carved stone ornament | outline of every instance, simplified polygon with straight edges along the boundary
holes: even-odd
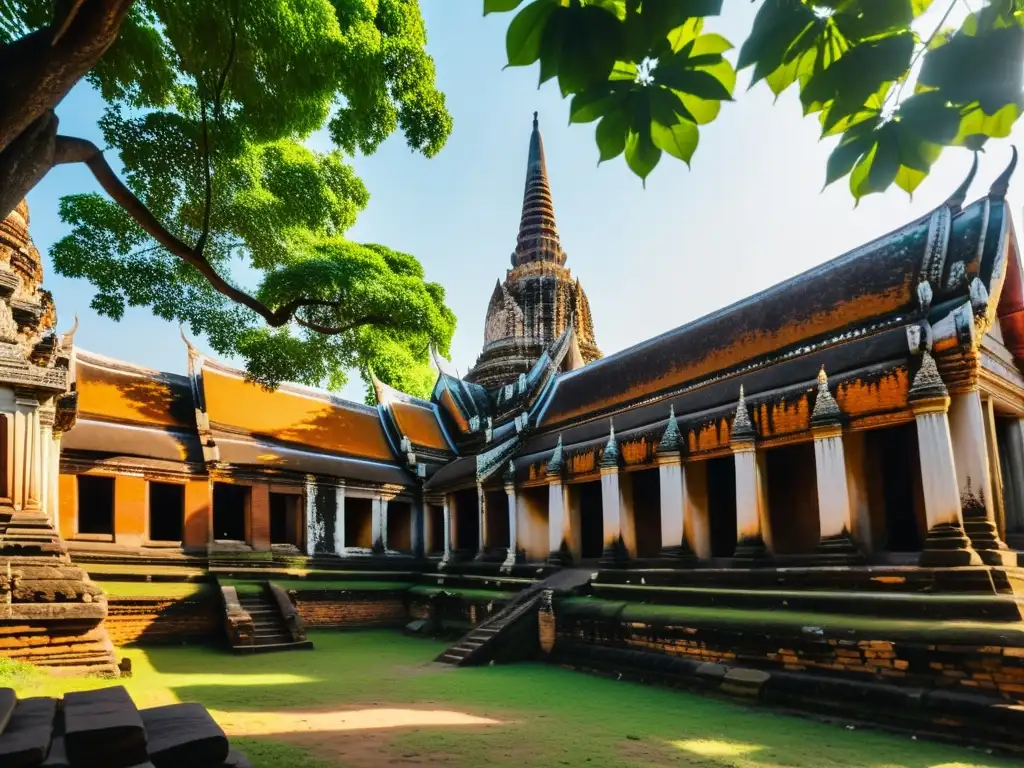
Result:
[[[550,458],[547,463],[546,469],[546,473],[549,477],[561,474],[563,463],[563,444],[561,435],[559,435],[558,441],[554,450]]]
[[[732,440],[753,440],[756,436],[756,432],[749,416],[747,409],[744,388],[741,383],[738,403],[732,427]]]
[[[948,396],[948,391],[940,375],[934,360],[927,350],[923,353],[921,365],[913,380],[912,385],[908,393],[908,400],[915,401]]]
[[[656,450],[657,454],[665,456],[672,455],[676,455],[680,452],[682,443],[680,432],[674,411],[674,406],[670,406],[670,415],[664,431]]]
[[[811,425],[828,425],[840,423],[842,417],[842,412],[837,402],[829,390],[827,375],[823,366],[819,372],[817,393],[811,417]]]
[[[610,422],[610,430],[609,437],[604,449],[600,464],[601,468],[609,468],[618,467],[620,458],[620,452],[614,429],[614,424]]]

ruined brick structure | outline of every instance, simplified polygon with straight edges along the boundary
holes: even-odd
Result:
[[[469,381],[489,388],[512,383],[522,374],[526,374],[535,362],[562,333],[570,321],[574,324],[581,359],[569,358],[565,368],[591,362],[602,357],[594,338],[593,323],[589,303],[580,283],[565,266],[567,256],[561,246],[557,229],[541,134],[535,112],[529,151],[522,215],[516,247],[511,257],[512,269],[507,272],[505,281],[497,283],[489,303],[485,323],[484,348],[475,365],[465,377]]]
[[[55,529],[60,443],[62,433],[74,424],[74,393],[68,393],[71,334],[59,339],[53,331],[56,317],[51,295],[41,289],[42,271],[40,255],[28,236],[28,206],[23,202],[0,225],[0,654],[63,670],[115,674],[117,670],[112,646],[102,623],[108,610],[105,596],[82,569],[72,566],[65,544]]]

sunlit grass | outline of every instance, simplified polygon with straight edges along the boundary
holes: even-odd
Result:
[[[495,768],[527,765],[620,768],[660,766],[763,768],[1008,768],[1018,763],[940,744],[858,728],[854,730],[670,690],[605,679],[535,663],[458,670],[428,663],[445,647],[441,643],[406,637],[394,631],[339,632],[313,631],[316,650],[240,657],[214,647],[127,649],[121,652],[133,661],[134,677],[122,681],[141,707],[189,700],[203,702],[258,768],[369,766],[405,761],[426,764]],[[11,684],[23,695],[52,695],[110,684],[109,680],[55,679],[19,665],[0,665],[0,685]]]

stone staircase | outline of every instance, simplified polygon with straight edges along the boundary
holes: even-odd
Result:
[[[470,666],[484,664],[492,660],[499,644],[523,620],[536,614],[544,591],[549,589],[561,592],[574,591],[589,583],[594,573],[589,569],[563,569],[521,591],[500,611],[475,627],[436,658],[435,662],[458,666]]]
[[[288,650],[313,649],[313,642],[306,639],[297,615],[293,614],[292,626],[289,626],[289,618],[284,615],[269,583],[261,591],[238,594],[237,601],[243,611],[251,620],[251,632],[245,643],[232,642],[233,651],[250,653]]]

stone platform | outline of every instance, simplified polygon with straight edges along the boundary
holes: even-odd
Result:
[[[72,564],[63,541],[45,516],[37,512],[24,512],[0,508],[0,655],[70,674],[96,674],[117,676],[118,669],[113,647],[103,625],[107,612],[107,600],[102,590],[90,581],[87,572]]]

